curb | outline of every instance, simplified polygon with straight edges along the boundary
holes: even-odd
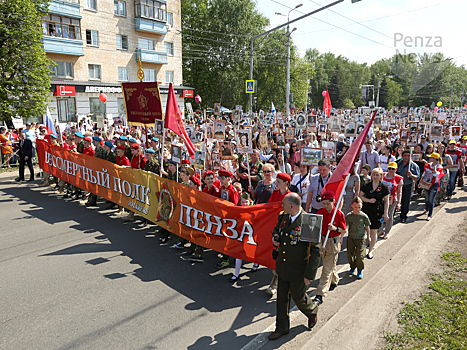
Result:
[[[16,168],[16,171],[6,172],[0,174],[0,182],[6,181],[10,181],[16,179],[18,176],[18,172]],[[39,178],[39,177],[41,173],[41,169],[38,167],[34,167],[34,170],[35,178]],[[27,177],[29,173],[28,172],[25,168],[25,177]]]

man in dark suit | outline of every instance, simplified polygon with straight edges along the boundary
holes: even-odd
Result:
[[[289,193],[283,199],[282,204],[284,211],[279,216],[278,222],[273,231],[273,243],[278,249],[278,255],[276,261],[276,271],[278,276],[276,330],[268,336],[270,340],[274,340],[278,339],[283,335],[288,334],[290,329],[289,313],[290,299],[291,295],[297,307],[308,317],[308,327],[313,328],[317,321],[317,316],[318,306],[310,299],[306,293],[307,287],[311,281],[315,279],[316,274],[320,261],[320,257],[321,243],[309,243],[300,240],[300,236],[302,216],[305,212],[301,206],[301,197],[296,193]]]
[[[32,163],[33,153],[33,145],[31,140],[26,138],[25,132],[20,133],[19,154],[19,160],[20,158],[19,167],[19,177],[15,179],[18,182],[25,181],[24,174],[24,167],[26,163],[30,173],[30,177],[28,181],[34,181],[34,171]]]

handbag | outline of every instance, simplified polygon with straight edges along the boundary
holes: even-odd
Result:
[[[419,184],[420,188],[428,191],[430,190],[433,184],[431,183],[433,182],[429,182],[422,180],[420,180]]]
[[[463,173],[462,175],[461,172],[458,176],[458,187],[463,187],[464,185]]]

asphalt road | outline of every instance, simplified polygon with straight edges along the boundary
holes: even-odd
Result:
[[[136,223],[128,223],[114,216],[115,210],[104,210],[105,203],[99,202],[100,209],[85,207],[56,195],[51,190],[38,187],[38,182],[17,184],[13,181],[0,182],[0,264],[0,349],[240,349],[275,321],[275,302],[264,292],[270,280],[271,272],[262,267],[255,273],[248,273],[252,263],[245,264],[240,281],[232,285],[229,280],[234,268],[217,270],[214,264],[218,261],[216,252],[206,251],[204,264],[193,264],[185,258],[190,249],[182,251],[159,244],[159,236],[154,226],[140,230]],[[177,239],[173,236],[169,244],[177,243]]]

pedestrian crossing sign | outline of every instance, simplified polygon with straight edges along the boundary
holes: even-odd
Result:
[[[255,80],[246,80],[246,91],[244,92],[249,93],[255,93]]]

